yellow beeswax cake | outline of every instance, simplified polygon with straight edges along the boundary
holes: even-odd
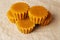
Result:
[[[34,6],[29,9],[28,13],[30,20],[36,24],[40,24],[42,20],[43,20],[47,17],[48,13],[47,9],[43,8],[45,7],[39,6]]]
[[[49,11],[47,18],[43,21],[41,22],[41,26],[43,26],[47,25],[51,22],[52,18],[52,16],[50,12]]]
[[[11,23],[15,23],[15,19],[10,10],[7,12],[7,16],[9,20]]]
[[[29,18],[26,19],[17,21],[16,22],[16,23],[18,30],[22,32],[23,33],[27,34],[31,32],[31,30],[32,32],[35,26],[35,24],[29,20]]]
[[[13,14],[15,18],[20,19],[25,19],[26,18],[28,13],[29,5],[23,2],[19,2],[14,4],[10,7],[12,8],[10,9]]]

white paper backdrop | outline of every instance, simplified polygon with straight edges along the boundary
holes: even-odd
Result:
[[[0,0],[0,40],[60,40],[60,0]],[[32,33],[28,34],[23,34],[19,32],[16,26],[16,25],[13,24],[9,22],[6,16],[6,13],[9,9],[12,4],[16,2],[21,2],[21,1],[25,2],[31,6],[37,5],[41,5],[45,7],[52,13],[53,17],[54,17],[52,22],[48,25],[44,27],[37,27]]]

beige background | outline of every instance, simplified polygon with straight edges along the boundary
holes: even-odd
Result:
[[[60,1],[58,0],[0,0],[0,40],[60,40]],[[44,27],[37,27],[32,33],[28,34],[23,34],[19,32],[15,24],[10,23],[6,16],[6,14],[12,4],[16,2],[21,2],[21,1],[25,2],[31,6],[36,5],[41,5],[45,7],[52,13],[53,17],[54,17],[52,22],[48,25]]]

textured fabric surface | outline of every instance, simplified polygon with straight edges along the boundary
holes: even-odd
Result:
[[[60,0],[0,0],[0,40],[60,40]],[[52,13],[53,17],[54,17],[52,22],[48,25],[43,27],[41,25],[40,27],[36,26],[36,28],[32,33],[28,34],[24,34],[19,32],[15,24],[10,23],[6,16],[6,14],[12,4],[16,2],[21,2],[21,1],[25,2],[31,6],[29,7],[36,5],[40,5],[45,7]]]

